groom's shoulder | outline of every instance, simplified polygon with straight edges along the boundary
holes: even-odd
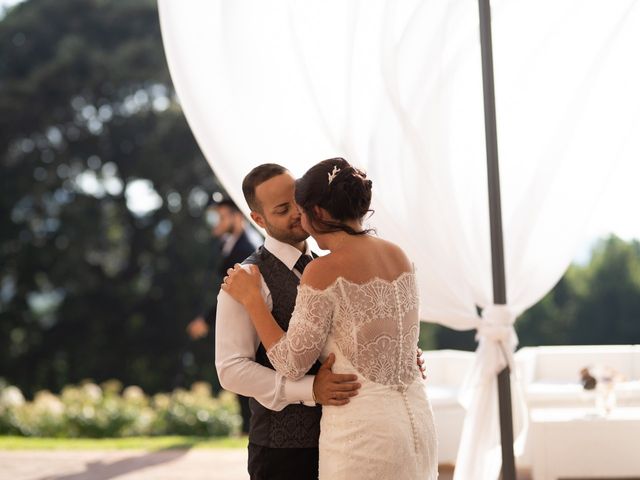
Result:
[[[244,265],[259,264],[264,258],[264,247],[260,246],[241,262],[243,266]]]

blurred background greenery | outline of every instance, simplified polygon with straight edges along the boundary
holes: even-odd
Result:
[[[99,385],[89,382],[64,387],[58,396],[45,390],[39,391],[31,401],[27,401],[16,386],[0,385],[0,435],[31,437],[66,438],[108,438],[150,436],[168,436],[217,437],[236,436],[240,433],[241,419],[235,395],[224,391],[215,399],[207,382],[195,382],[190,389],[176,389],[170,394],[158,393],[149,398],[138,386],[129,386],[123,389],[121,382],[110,380]]]
[[[30,395],[42,388],[57,390],[88,377],[100,382],[113,377],[153,393],[188,385],[199,378],[216,384],[210,343],[189,341],[184,328],[200,309],[208,259],[214,250],[201,214],[210,192],[220,188],[202,156],[181,111],[171,85],[163,51],[155,2],[148,0],[125,1],[77,0],[31,0],[14,6],[0,22],[0,152],[2,165],[0,202],[0,375]]]
[[[209,301],[214,301],[219,280],[210,278],[212,252],[216,251],[202,216],[209,193],[222,190],[199,150],[180,109],[165,62],[155,1],[149,0],[27,0],[5,11],[0,23],[0,377],[30,398],[43,389],[63,393],[55,401],[43,393],[20,414],[26,419],[42,402],[59,405],[70,428],[100,436],[102,431],[124,434],[155,426],[158,432],[180,432],[157,425],[169,422],[155,394],[205,381],[218,391],[211,338],[192,342],[184,331],[188,322],[196,315],[206,293],[199,287],[210,279]],[[610,236],[595,244],[591,258],[573,265],[553,290],[516,323],[521,345],[640,343],[640,243]],[[117,378],[118,385],[139,385],[142,399],[105,428],[77,420],[71,398],[85,398],[98,418],[128,396],[108,384],[99,387],[101,398],[83,397],[88,392],[84,378],[98,383]],[[475,349],[474,332],[455,332],[440,326],[422,325],[422,348]],[[24,427],[56,435],[59,431],[54,423]],[[0,432],[16,432],[16,420],[0,419]],[[149,422],[144,427],[127,417],[132,411]],[[209,421],[200,421],[203,434],[211,434]],[[202,411],[214,411],[218,406],[211,403]],[[234,419],[224,429],[234,430]]]

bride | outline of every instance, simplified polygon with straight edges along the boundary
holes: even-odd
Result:
[[[415,274],[411,263],[400,247],[375,237],[362,227],[363,217],[369,212],[372,184],[365,174],[340,157],[318,163],[296,181],[295,199],[301,214],[302,226],[328,254],[312,261],[304,270],[288,331],[284,332],[274,320],[260,293],[261,275],[254,264],[243,269],[239,264],[229,271],[222,288],[247,309],[273,366],[290,379],[300,379],[316,360],[335,352],[334,372],[358,374],[362,386],[358,395],[342,407],[324,406],[321,421],[319,479],[437,479],[437,448],[432,412],[419,371],[415,367],[415,354],[419,332],[418,299]]]

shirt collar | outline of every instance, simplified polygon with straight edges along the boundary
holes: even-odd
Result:
[[[280,241],[266,234],[265,238],[264,247],[284,264],[291,271],[302,254],[298,249],[291,245]],[[312,256],[308,241],[305,243],[305,254]]]

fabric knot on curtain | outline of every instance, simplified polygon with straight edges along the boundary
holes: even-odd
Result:
[[[465,381],[461,391],[460,400],[463,405],[467,407],[475,390],[488,381],[492,381],[498,373],[508,365],[513,371],[513,355],[518,344],[518,338],[514,328],[516,316],[511,308],[506,305],[497,305],[493,304],[484,308],[481,315],[477,320],[476,329],[476,339],[479,343],[474,367]]]
[[[480,343],[479,350],[484,358],[483,367],[482,371],[483,375],[495,375],[501,371],[507,364],[512,370],[513,364],[513,354],[518,344],[518,338],[514,326],[516,317],[508,306],[504,305],[490,305],[483,310],[481,319],[478,324],[476,338]]]
[[[454,475],[454,480],[473,478],[481,478],[486,479],[495,478],[499,475],[501,454],[499,442],[493,442],[493,446],[474,456],[473,445],[477,440],[476,432],[482,432],[495,438],[499,438],[497,385],[496,376],[508,365],[513,375],[513,355],[518,344],[518,339],[514,326],[517,315],[509,305],[497,305],[493,304],[483,309],[482,314],[477,320],[476,326],[478,345],[474,367],[467,376],[460,391],[459,401],[470,412],[485,412],[485,416],[475,416],[472,421],[466,420],[462,435],[458,461]],[[517,456],[522,453],[528,425],[524,396],[519,384],[512,375],[511,379],[512,393],[512,405],[514,425],[514,451]]]

